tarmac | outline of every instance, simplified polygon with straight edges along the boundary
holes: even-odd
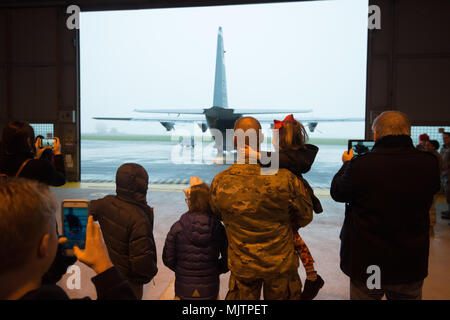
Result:
[[[307,227],[300,229],[300,233],[309,247],[316,262],[314,267],[326,282],[316,298],[318,300],[345,300],[349,298],[349,278],[339,269],[339,253],[340,245],[339,234],[344,218],[344,204],[334,202],[329,195],[329,190],[325,188],[314,189],[321,201],[324,209],[323,213],[314,215],[314,219]],[[148,300],[170,300],[174,298],[173,284],[175,276],[173,272],[163,265],[161,256],[166,236],[170,228],[187,209],[182,189],[187,188],[186,184],[150,184],[147,198],[148,202],[155,209],[154,235],[157,249],[158,263],[158,273],[150,283],[145,285],[143,299]],[[450,299],[450,227],[447,220],[442,220],[440,212],[446,209],[442,196],[437,204],[437,220],[430,246],[429,275],[425,280],[423,292],[423,300]],[[51,188],[59,200],[68,199],[97,199],[115,193],[115,185],[111,183],[68,183],[62,188]],[[88,296],[95,300],[96,296],[95,288],[90,279],[96,275],[93,271],[78,261],[76,265],[80,266],[81,274],[81,285],[79,289],[69,289],[67,285],[68,275],[66,274],[58,284],[65,290],[70,297],[77,298]],[[229,273],[221,276],[220,298],[227,296]],[[305,278],[304,268],[300,265],[299,272],[303,282]],[[59,213],[59,227],[61,225]]]
[[[217,152],[210,143],[197,143],[194,148],[183,146],[173,141],[132,141],[82,140],[81,147],[81,181],[88,183],[114,183],[116,170],[124,163],[131,162],[140,164],[148,171],[150,185],[182,185],[188,183],[190,176],[197,176],[209,184],[216,174],[230,166],[223,158],[217,158]],[[342,165],[341,158],[342,153],[346,150],[346,146],[338,145],[319,145],[319,150],[311,170],[304,176],[313,187],[324,189],[329,188],[332,178]]]

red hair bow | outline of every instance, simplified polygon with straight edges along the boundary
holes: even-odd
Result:
[[[293,114],[289,114],[291,115],[286,116],[284,120],[283,121],[275,120],[274,121],[274,129],[279,129],[283,127],[286,122],[296,123],[295,122],[295,118],[294,120]]]

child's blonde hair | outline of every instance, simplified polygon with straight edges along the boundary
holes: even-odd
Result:
[[[305,128],[299,121],[295,120],[294,122],[288,121],[284,122],[282,126],[279,130],[279,146],[280,150],[297,150],[305,148],[305,145],[308,140],[308,135]]]
[[[209,201],[209,197],[210,189],[209,185],[205,183],[200,183],[202,184],[195,185],[191,187],[188,198],[188,202],[189,212],[193,212],[205,214],[212,214]]]

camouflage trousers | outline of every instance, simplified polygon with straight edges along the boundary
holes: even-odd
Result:
[[[255,279],[244,279],[236,277],[231,273],[229,281],[229,290],[226,296],[225,300],[259,300],[261,296],[261,291],[263,288],[263,296],[265,300],[299,300],[302,286],[298,272],[296,270],[293,272],[288,274],[284,274],[272,277]]]

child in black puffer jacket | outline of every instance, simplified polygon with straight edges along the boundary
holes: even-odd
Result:
[[[227,240],[224,226],[211,212],[209,204],[209,186],[196,179],[201,183],[193,186],[185,192],[189,209],[171,228],[166,239],[163,251],[163,261],[165,265],[175,272],[175,297],[184,300],[217,300],[220,284],[219,274],[228,272],[227,261]]]

